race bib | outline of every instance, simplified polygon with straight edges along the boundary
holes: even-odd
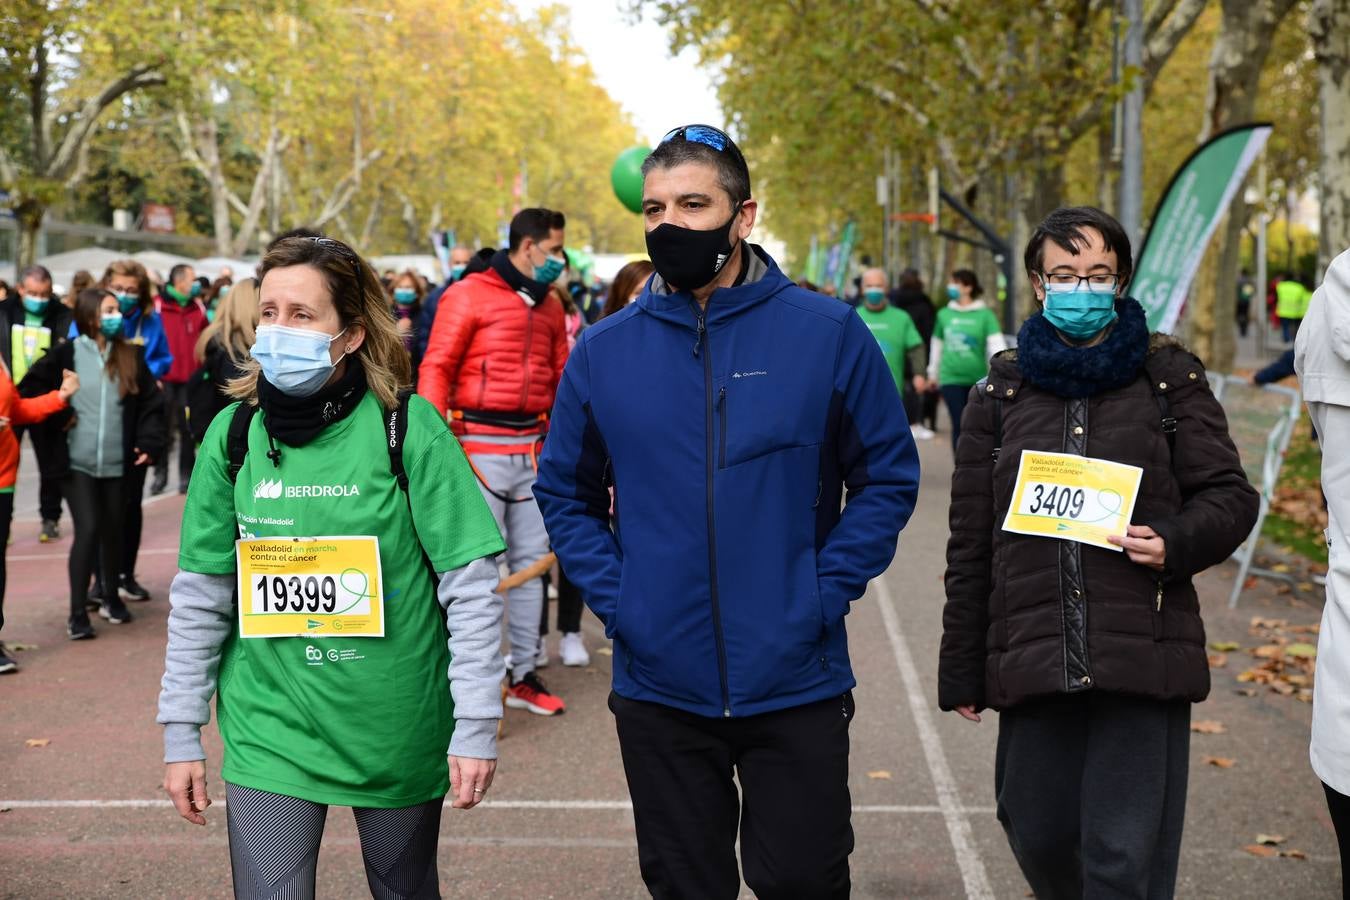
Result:
[[[1107,536],[1124,536],[1133,512],[1143,471],[1140,467],[1069,454],[1023,450],[1012,501],[1002,527],[1008,532],[1069,540],[1116,551],[1123,549],[1107,542]]]
[[[384,637],[384,617],[381,564],[377,537],[253,538],[236,541],[240,636],[244,638],[305,637]]]

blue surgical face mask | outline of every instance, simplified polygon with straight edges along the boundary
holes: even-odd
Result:
[[[1063,286],[1047,285],[1044,306],[1044,315],[1047,321],[1063,334],[1075,340],[1086,340],[1098,334],[1117,320],[1114,287],[1102,287],[1097,290],[1081,289],[1076,286]]]
[[[946,295],[949,301],[957,301],[960,297],[960,290],[958,285],[950,282],[946,287]]]
[[[202,292],[202,287],[200,283],[194,281],[190,287],[189,296],[193,298],[199,296]]]
[[[411,305],[416,299],[416,291],[411,288],[396,288],[393,293],[395,301],[401,305]]]
[[[534,280],[541,283],[550,284],[556,280],[564,271],[566,262],[562,256],[548,256],[542,266],[536,266],[534,270]]]
[[[111,338],[120,334],[122,329],[123,321],[123,315],[119,312],[114,313],[105,313],[100,316],[100,330],[105,337]]]
[[[139,306],[139,298],[136,294],[115,293],[121,310],[125,316],[131,313]]]
[[[22,297],[23,307],[28,313],[39,316],[44,315],[50,302],[50,298],[25,295]]]
[[[863,293],[864,300],[867,305],[874,307],[879,307],[884,305],[886,298],[885,289],[873,287],[871,288],[864,288]]]
[[[467,267],[464,263],[458,265],[452,266],[450,274],[452,282],[456,282],[462,279]]]
[[[330,358],[329,346],[346,331],[331,336],[323,332],[275,325],[258,325],[251,354],[260,364],[263,375],[269,383],[292,397],[308,397],[317,392],[329,379],[337,366]]]

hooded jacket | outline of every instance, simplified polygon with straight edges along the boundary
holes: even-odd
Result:
[[[1116,305],[1122,316],[1111,339],[1097,347],[1071,348],[1053,337],[1039,312],[1023,326],[1018,348],[995,355],[988,378],[973,388],[963,419],[952,482],[943,634],[939,658],[939,705],[947,711],[959,706],[1006,709],[1037,697],[1094,690],[1165,700],[1204,700],[1210,688],[1204,629],[1191,576],[1222,561],[1248,536],[1255,522],[1259,500],[1242,467],[1222,408],[1211,392],[1201,362],[1169,336],[1148,334],[1142,308],[1127,298]],[[1143,468],[1132,523],[1151,526],[1165,540],[1166,561],[1162,573],[1132,562],[1125,553],[1051,538],[1003,532],[1023,450],[1077,454]]]
[[[761,248],[752,247],[746,271],[737,286],[715,290],[702,310],[687,291],[671,291],[656,275],[635,303],[581,332],[560,384],[535,490],[555,552],[614,642],[614,691],[625,698],[655,702],[709,717],[748,716],[838,696],[853,686],[844,617],[870,581],[886,569],[917,498],[919,463],[899,397],[877,343],[851,307],[793,285]],[[611,528],[609,484],[617,499]]]
[[[160,321],[172,359],[171,365],[161,377],[164,382],[180,384],[188,382],[197,368],[195,353],[196,344],[201,333],[209,324],[204,305],[199,299],[193,298],[185,306],[168,296],[160,296],[158,303]]]

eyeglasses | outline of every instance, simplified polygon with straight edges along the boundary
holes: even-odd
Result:
[[[309,240],[318,245],[331,249],[336,252],[349,262],[359,274],[360,268],[359,258],[353,249],[341,241],[325,237],[310,237]]]
[[[723,131],[712,126],[697,124],[692,124],[673,129],[662,138],[661,144],[676,140],[702,144],[718,152],[728,152],[744,165],[744,158],[732,139]]]
[[[1119,275],[1115,273],[1094,273],[1084,276],[1080,276],[1075,273],[1049,273],[1041,272],[1044,284],[1058,288],[1076,290],[1085,284],[1091,289],[1105,289],[1114,290],[1119,282]]]

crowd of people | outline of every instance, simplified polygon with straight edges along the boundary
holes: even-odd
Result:
[[[64,306],[44,269],[28,268],[0,309],[10,326],[0,381],[0,518],[9,526],[19,439],[29,433],[41,472],[42,536],[58,540],[61,502],[71,509],[68,636],[94,638],[91,611],[115,626],[133,620],[127,602],[151,599],[135,577],[144,491],[166,491],[174,440],[185,503],[158,712],[164,735],[165,787],[181,817],[200,826],[211,803],[201,734],[216,700],[236,897],[311,896],[327,807],[353,807],[372,896],[438,897],[437,846],[443,803],[470,810],[492,790],[503,705],[554,718],[568,707],[538,674],[550,661],[549,597],[556,596],[557,653],[565,666],[589,664],[580,621],[588,606],[613,644],[611,708],[634,810],[641,876],[654,897],[735,898],[742,878],[759,897],[847,897],[850,890],[849,728],[855,714],[846,622],[851,606],[888,567],[918,498],[919,452],[945,404],[955,454],[937,703],[973,723],[999,710],[995,802],[1012,851],[1037,897],[1172,896],[1184,818],[1191,706],[1210,691],[1195,575],[1226,558],[1249,534],[1259,506],[1199,360],[1173,339],[1149,333],[1142,308],[1130,295],[1131,242],[1114,218],[1088,206],[1056,210],[1035,228],[1023,259],[1036,305],[1010,349],[974,271],[956,268],[936,306],[913,269],[893,288],[880,268],[861,273],[857,308],[791,280],[751,237],[759,213],[742,151],[721,129],[696,124],[670,131],[642,165],[647,260],[629,263],[599,290],[568,254],[563,211],[520,209],[501,248],[454,247],[441,285],[413,271],[378,271],[347,243],[300,228],[270,242],[254,277],[203,284],[189,266],[175,266],[161,286],[135,261],[117,262]],[[1010,531],[1003,525],[1020,487],[1019,461],[1041,452],[1135,467],[1142,473],[1132,520],[1103,544]],[[1340,832],[1350,838],[1341,750],[1326,749],[1320,770]]]

